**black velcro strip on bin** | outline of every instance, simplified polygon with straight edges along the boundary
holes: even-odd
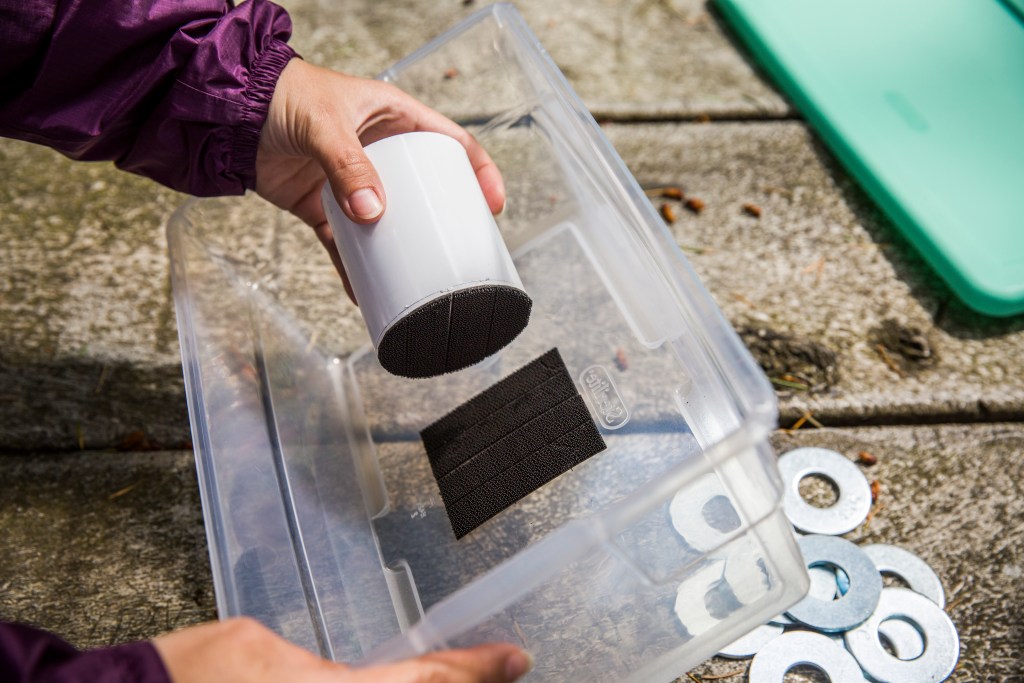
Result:
[[[407,313],[386,330],[378,344],[378,358],[383,368],[396,375],[415,378],[430,377],[460,370],[476,363],[499,350],[513,340],[527,326],[533,301],[521,290],[506,285],[481,285],[456,291],[437,298]]]
[[[561,375],[567,379],[571,387],[571,380],[557,349],[552,349],[494,385],[461,405],[421,431],[421,436],[428,452],[437,451],[450,441],[476,423],[485,420],[516,398],[526,394],[549,378]]]
[[[461,538],[484,522],[554,478],[607,448],[571,378],[557,349],[552,349],[423,430],[421,435],[456,537]]]

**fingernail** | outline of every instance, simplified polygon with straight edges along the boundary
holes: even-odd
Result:
[[[364,188],[355,191],[348,198],[349,207],[355,216],[362,219],[369,219],[376,218],[382,211],[383,205],[374,189]]]
[[[495,215],[495,217],[500,217],[504,215],[508,207],[508,200],[507,197],[499,211]]]
[[[530,671],[533,667],[533,658],[527,653],[521,651],[513,654],[509,657],[506,663],[506,680],[511,681],[515,681]]]

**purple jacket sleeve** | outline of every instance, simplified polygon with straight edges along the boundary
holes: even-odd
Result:
[[[153,179],[175,189],[202,196],[238,194],[254,187],[257,144],[276,82],[294,52],[286,43],[292,28],[286,11],[266,0],[249,0],[234,8],[225,0],[110,0],[100,3],[83,0],[0,0],[0,135],[47,145],[73,158],[84,160],[113,160],[118,167]]]
[[[154,646],[147,641],[82,652],[54,635],[27,626],[0,623],[0,680],[13,683],[171,683],[170,678]]]

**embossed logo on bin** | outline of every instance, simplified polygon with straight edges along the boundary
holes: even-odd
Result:
[[[595,365],[585,369],[580,376],[580,381],[591,404],[594,408],[603,427],[612,430],[623,427],[629,420],[629,412],[611,377],[603,366]]]

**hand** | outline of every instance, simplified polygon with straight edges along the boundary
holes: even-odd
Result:
[[[344,280],[344,272],[321,203],[320,194],[325,178],[329,178],[339,205],[353,222],[364,224],[378,220],[388,200],[376,172],[363,150],[363,146],[398,133],[432,130],[453,137],[465,147],[491,212],[498,213],[504,208],[505,190],[500,172],[485,150],[464,128],[389,84],[350,76],[311,65],[300,59],[292,59],[281,73],[272,99],[258,148],[256,167],[256,190],[262,197],[289,211],[314,228]]]
[[[252,619],[240,618],[191,627],[156,638],[153,642],[174,683],[327,683],[510,683],[526,673],[530,666],[528,656],[512,645],[484,645],[469,649],[440,652],[389,665],[356,669],[324,660],[284,640]]]

